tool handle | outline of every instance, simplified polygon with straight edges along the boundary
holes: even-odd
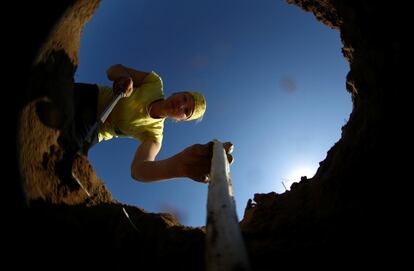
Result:
[[[101,114],[99,119],[101,123],[104,123],[109,115],[112,111],[115,106],[122,97],[124,97],[124,95],[123,93],[119,93],[118,95],[113,98],[109,104]]]
[[[92,141],[92,138],[94,134],[94,132],[98,130],[100,125],[100,124],[104,123],[111,112],[121,98],[125,96],[124,95],[123,93],[120,93],[111,100],[111,101],[102,113],[101,113],[99,118],[94,124],[88,132],[86,137],[86,141],[89,143],[93,142]]]

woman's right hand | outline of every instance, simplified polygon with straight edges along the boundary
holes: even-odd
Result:
[[[122,76],[115,80],[114,81],[113,86],[113,90],[115,94],[116,95],[120,93],[123,93],[123,97],[129,97],[133,92],[133,81],[131,77],[127,76]]]

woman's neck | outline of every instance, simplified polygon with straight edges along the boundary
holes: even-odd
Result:
[[[148,111],[150,117],[155,118],[163,118],[167,117],[163,109],[163,105],[165,101],[166,100],[159,100],[150,104]]]

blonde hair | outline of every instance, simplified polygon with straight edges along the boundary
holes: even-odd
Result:
[[[197,120],[195,121],[199,122],[201,121],[206,110],[206,100],[204,96],[201,93],[192,91],[194,92],[189,92],[192,96],[194,100],[194,104],[195,103],[193,112],[190,117],[186,119],[186,121]]]

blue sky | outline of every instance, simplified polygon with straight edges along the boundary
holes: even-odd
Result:
[[[235,162],[230,168],[238,216],[241,220],[248,199],[253,197],[254,193],[284,192],[283,181],[288,188],[293,181],[298,181],[301,175],[312,177],[331,146],[339,140],[342,126],[346,123],[352,108],[351,98],[345,89],[345,77],[350,67],[341,54],[342,46],[338,32],[317,21],[313,15],[283,1],[267,0],[256,1],[182,0],[173,1],[161,0],[113,1],[103,0],[95,14],[87,24],[82,35],[79,56],[80,63],[74,81],[111,85],[105,74],[106,69],[113,64],[119,63],[144,71],[155,71],[163,78],[165,96],[179,90],[197,90],[205,94],[207,101],[207,111],[202,122],[165,123],[163,147],[156,159],[168,158],[188,146],[216,139],[233,142]],[[96,145],[89,153],[90,160],[97,173],[103,180],[115,199],[124,203],[140,207],[149,212],[170,212],[176,215],[182,224],[201,227],[206,221],[207,185],[184,179],[177,179],[155,183],[142,183],[134,181],[130,176],[130,164],[139,142],[132,139],[115,139]]]

